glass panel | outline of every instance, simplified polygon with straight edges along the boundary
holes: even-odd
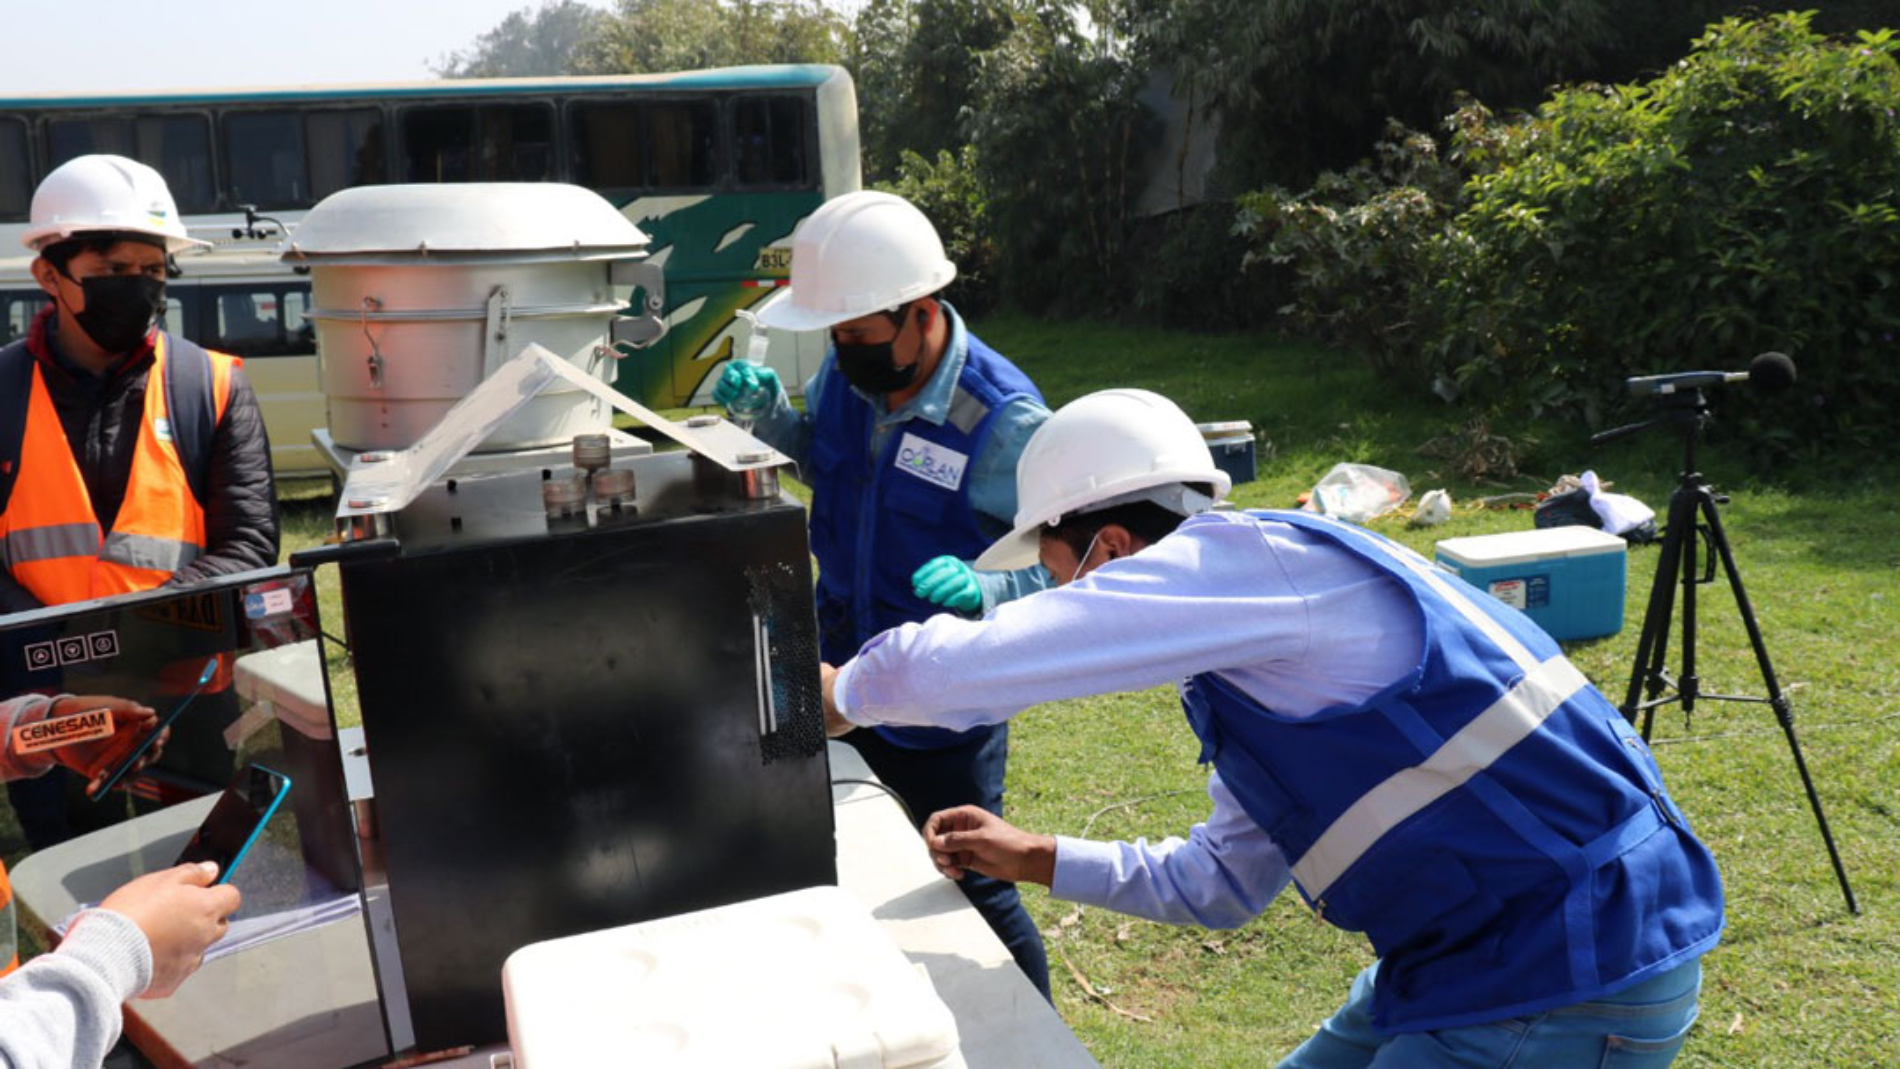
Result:
[[[131,121],[123,119],[56,120],[49,124],[49,170],[78,156],[96,153],[103,153],[130,156],[136,155]]]
[[[388,180],[384,157],[382,115],[378,109],[315,112],[306,116],[312,202],[340,189],[352,186],[384,183]]]
[[[484,181],[543,181],[552,177],[552,107],[547,105],[523,105],[485,108],[478,113],[480,153],[479,176]]]
[[[576,182],[596,190],[692,189],[709,187],[716,181],[715,110],[711,102],[667,102],[654,104],[594,103],[575,106],[571,126],[573,152],[571,172]]]
[[[645,138],[650,153],[645,185],[651,188],[685,188],[711,186],[715,180],[715,153],[716,123],[714,106],[709,102],[675,102],[647,106]]]
[[[311,203],[301,116],[294,111],[233,113],[224,117],[224,126],[230,206],[249,203],[265,210],[287,207],[300,207]]]
[[[291,351],[303,353],[315,352],[314,322],[308,318],[310,295],[307,291],[299,289],[287,292],[283,299],[285,329],[288,334]]]
[[[645,185],[639,130],[639,107],[633,104],[612,103],[608,104],[581,104],[573,107],[570,127],[571,151],[570,171],[576,183],[595,190],[640,188]]]
[[[260,356],[281,355],[291,351],[282,320],[282,289],[277,287],[267,288],[230,287],[204,287],[208,320],[199,342],[209,348],[241,356]]]
[[[734,135],[737,177],[741,184],[778,186],[801,185],[807,183],[806,109],[804,100],[796,97],[759,97],[742,99],[734,107]]]
[[[217,199],[212,181],[211,153],[208,123],[203,116],[178,115],[137,119],[137,141],[139,151],[133,156],[158,170],[165,179],[181,214],[213,210]]]
[[[0,293],[0,346],[24,335],[37,312],[48,303],[48,298],[39,291],[22,290]]]
[[[306,1042],[340,1065],[380,1059],[386,1051],[361,897],[362,882],[344,773],[344,748],[322,684],[324,667],[315,585],[308,569],[269,572],[13,615],[0,622],[0,700],[18,701],[31,694],[67,693],[129,700],[152,710],[171,732],[158,759],[94,800],[85,797],[81,780],[64,772],[21,782],[35,803],[19,809],[36,837],[61,843],[61,850],[38,852],[11,872],[16,905],[32,920],[50,926],[137,876],[171,867],[230,784],[248,785],[254,765],[290,782],[274,810],[249,814],[238,841],[251,843],[228,871],[243,900],[229,931],[151,1029],[154,1039],[176,1047],[237,1021],[232,1043],[257,1055],[256,1064],[312,1064],[309,1057],[276,1057],[279,1045]]]
[[[405,180],[413,182],[453,182],[468,181],[473,179],[472,141],[475,109],[464,107],[411,108],[403,115],[402,130],[404,140]]]
[[[182,302],[177,296],[167,296],[165,312],[161,314],[157,325],[162,330],[181,334],[184,330],[184,315]]]
[[[0,219],[24,219],[28,214],[33,186],[27,147],[28,143],[25,123],[18,120],[0,119]]]
[[[165,179],[181,214],[208,211],[214,207],[208,123],[201,115],[176,115],[120,119],[63,120],[49,123],[50,165],[55,167],[75,157],[97,152],[134,158],[158,170]]]

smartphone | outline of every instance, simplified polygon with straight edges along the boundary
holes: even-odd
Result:
[[[218,884],[228,882],[281,804],[292,784],[290,777],[253,763],[239,770],[177,859],[176,864],[215,861],[219,866]]]
[[[217,656],[208,659],[194,688],[177,704],[162,717],[150,733],[142,740],[138,746],[116,765],[97,790],[88,789],[88,797],[96,800],[107,794],[149,750],[157,738],[190,706],[217,674],[219,663]]]

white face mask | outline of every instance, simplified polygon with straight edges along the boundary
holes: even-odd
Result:
[[[1102,530],[1098,530],[1089,543],[1085,551],[1078,560],[1076,567],[1068,581],[1071,584],[1080,578],[1083,569],[1099,540]]]

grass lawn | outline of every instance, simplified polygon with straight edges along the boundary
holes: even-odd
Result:
[[[1706,963],[1701,1019],[1677,1066],[1900,1066],[1900,921],[1896,920],[1900,843],[1900,519],[1893,490],[1900,463],[1875,471],[1781,471],[1773,482],[1723,459],[1720,439],[1703,447],[1702,466],[1732,498],[1721,512],[1783,688],[1792,696],[1800,739],[1863,913],[1847,914],[1785,739],[1766,705],[1700,704],[1691,724],[1670,710],[1656,717],[1657,754],[1674,794],[1722,863],[1728,897],[1728,933]],[[1682,461],[1679,439],[1656,432],[1593,448],[1582,442],[1545,441],[1546,467],[1508,486],[1462,484],[1416,450],[1448,429],[1452,412],[1430,395],[1403,395],[1347,357],[1259,336],[1194,336],[1004,319],[981,331],[987,341],[1019,359],[1056,404],[1101,385],[1144,385],[1176,397],[1196,420],[1250,419],[1272,445],[1258,481],[1236,489],[1234,501],[1248,507],[1287,507],[1336,461],[1364,461],[1406,473],[1415,492],[1446,486],[1456,501],[1548,486],[1560,474],[1592,468],[1661,511]],[[1320,925],[1291,893],[1237,933],[1174,928],[1073,907],[1029,888],[1029,907],[1049,938],[1060,1011],[1101,1061],[1112,1066],[1260,1066],[1293,1047],[1342,1001],[1349,978],[1371,958],[1364,939]],[[1154,840],[1182,832],[1207,811],[1196,746],[1170,689],[1060,703],[1029,711],[1013,723],[1009,806],[1014,820],[1035,830]],[[1702,587],[1699,658],[1705,691],[1761,695],[1763,687],[1727,586]],[[1569,645],[1571,659],[1619,702],[1626,687],[1658,549],[1631,548],[1625,629],[1613,637]],[[1446,526],[1419,530],[1392,516],[1372,526],[1429,555],[1437,538],[1530,528],[1530,512],[1460,506]],[[1101,997],[1087,996],[1072,967]]]
[[[1674,793],[1721,861],[1729,892],[1728,935],[1707,961],[1701,1020],[1677,1066],[1900,1066],[1900,796],[1900,515],[1892,492],[1900,461],[1873,471],[1779,471],[1773,481],[1726,459],[1718,438],[1705,448],[1704,467],[1733,498],[1722,512],[1784,688],[1791,692],[1805,753],[1861,903],[1862,916],[1847,915],[1782,733],[1766,705],[1704,704],[1689,724],[1674,710],[1657,716],[1657,753]],[[1337,461],[1371,462],[1406,473],[1416,493],[1445,486],[1460,505],[1446,526],[1414,530],[1395,516],[1373,526],[1429,554],[1440,537],[1530,528],[1530,512],[1467,506],[1482,496],[1544,489],[1561,474],[1590,468],[1661,510],[1673,485],[1681,447],[1660,433],[1592,449],[1579,441],[1545,440],[1533,472],[1506,486],[1454,480],[1417,449],[1455,423],[1455,413],[1430,396],[1400,392],[1347,357],[1266,335],[1206,336],[1006,317],[981,324],[979,334],[1031,372],[1054,405],[1105,385],[1142,385],[1174,396],[1198,420],[1249,419],[1262,435],[1260,480],[1235,489],[1234,501],[1248,507],[1287,507]],[[1110,1066],[1263,1066],[1293,1047],[1335,1008],[1370,953],[1363,939],[1318,924],[1291,893],[1235,933],[1173,928],[1069,906],[1029,887],[1024,896],[1049,941],[1058,1008],[1099,1060]],[[1184,831],[1208,809],[1196,746],[1170,689],[1052,704],[1029,711],[1012,726],[1011,818],[1032,830],[1153,840]],[[1759,695],[1763,689],[1725,584],[1703,588],[1701,672],[1711,691]],[[1617,700],[1623,695],[1657,553],[1654,547],[1631,549],[1626,626],[1618,636],[1571,645],[1571,658]],[[317,542],[329,531],[329,505],[316,486],[286,487],[286,551]],[[17,859],[21,845],[8,814],[0,814],[0,849]],[[326,580],[324,610],[332,632],[341,627],[334,582]],[[353,717],[352,690],[340,679],[341,716]]]

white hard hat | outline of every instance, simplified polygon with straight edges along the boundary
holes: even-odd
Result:
[[[770,328],[797,331],[816,330],[895,307],[938,291],[955,278],[957,268],[947,259],[938,233],[921,211],[901,197],[877,191],[856,191],[825,202],[798,226],[793,235],[790,285],[785,298],[758,314],[760,321]]]
[[[74,158],[49,173],[34,192],[23,243],[35,251],[87,232],[113,231],[148,235],[162,240],[169,253],[210,245],[188,236],[166,182],[156,170],[137,161],[113,155],[87,155]]]
[[[1017,467],[1018,507],[1013,531],[987,549],[974,565],[981,570],[1014,570],[1036,563],[1042,528],[1065,517],[1138,500],[1149,500],[1184,515],[1204,510],[1231,489],[1231,478],[1217,467],[1200,430],[1174,402],[1152,391],[1122,388],[1095,392],[1071,402],[1051,415],[1028,441]],[[1212,498],[1185,489],[1189,483],[1212,484]]]

